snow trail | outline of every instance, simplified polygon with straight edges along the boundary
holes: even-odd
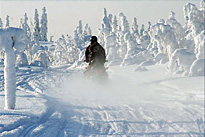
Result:
[[[110,78],[108,82],[102,84],[84,79],[81,71],[60,69],[56,69],[44,71],[29,72],[28,75],[21,75],[17,73],[18,85],[17,89],[31,94],[35,97],[45,99],[46,110],[40,115],[32,115],[26,120],[22,122],[17,122],[11,129],[4,127],[0,131],[0,135],[4,137],[13,136],[23,136],[27,137],[32,136],[38,137],[53,136],[59,137],[74,136],[160,136],[203,136],[204,121],[203,117],[204,111],[203,97],[200,97],[204,90],[201,86],[203,81],[203,77],[195,78],[193,81],[189,78],[181,78],[173,75],[161,73],[160,72],[165,71],[165,66],[161,65],[162,66],[149,67],[147,72],[134,72],[134,66],[126,67],[110,67],[109,72]],[[188,82],[198,81],[198,85],[189,90],[183,87],[183,85],[187,85]],[[181,81],[182,86],[179,85]]]
[[[203,128],[202,124],[198,125],[196,121],[203,117],[203,100],[198,100],[191,102],[189,100],[189,94],[167,83],[171,82],[175,80],[180,80],[181,78],[171,75],[161,74],[155,71],[165,70],[164,66],[157,70],[154,70],[157,68],[150,68],[150,72],[140,73],[134,74],[133,66],[124,68],[118,67],[112,67],[109,72],[110,76],[110,80],[106,83],[101,84],[94,81],[90,81],[82,78],[82,74],[75,73],[64,80],[64,84],[63,84],[53,92],[52,91],[48,94],[54,97],[68,107],[61,106],[65,109],[73,110],[74,116],[69,118],[78,123],[76,128],[76,123],[65,130],[70,136],[109,135],[127,135],[134,136],[143,135],[147,136],[152,135],[158,136],[162,135],[177,136],[183,135],[192,136],[202,136],[201,128]],[[160,74],[159,77],[155,74]],[[81,115],[76,115],[77,112]],[[79,129],[79,124],[82,124]]]

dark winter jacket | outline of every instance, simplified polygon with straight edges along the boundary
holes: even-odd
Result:
[[[97,42],[93,42],[95,43],[91,43],[87,48],[85,54],[86,58],[86,62],[91,62],[91,61],[95,62],[102,63],[104,64],[106,59],[106,56],[104,48]]]

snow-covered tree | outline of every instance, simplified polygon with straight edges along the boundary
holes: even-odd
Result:
[[[125,33],[130,32],[130,29],[128,21],[126,18],[126,16],[122,13],[119,14],[121,23],[121,28],[122,30],[121,31]]]
[[[113,19],[113,15],[111,14],[108,15],[108,16],[110,24],[112,24]]]
[[[170,25],[171,25],[175,32],[175,35],[179,46],[186,48],[184,49],[176,49],[171,56],[169,66],[170,71],[174,72],[175,73],[183,73],[183,75],[196,76],[201,75],[199,76],[204,76],[204,22],[202,18],[204,12],[203,8],[202,10],[198,10],[196,6],[193,4],[188,3],[184,8],[185,24],[185,29],[178,23],[174,17],[174,13],[173,12],[171,13],[169,19],[165,22]],[[186,30],[186,34],[185,35],[185,30]]]
[[[126,43],[127,47],[127,51],[125,56],[121,65],[124,66],[134,64],[136,63],[138,59],[137,54],[137,52],[138,54],[141,50],[138,48],[137,43],[133,37],[128,31],[124,36],[124,40]]]
[[[109,35],[106,39],[105,43],[105,47],[107,51],[107,58],[109,62],[109,65],[116,65],[121,63],[121,60],[117,52],[118,52],[118,48],[117,50],[118,46],[117,39],[116,35],[112,32],[111,35]]]
[[[160,19],[158,22],[158,23],[162,23],[165,24],[165,20],[164,19]]]
[[[139,45],[140,43],[141,48],[147,49],[148,45],[149,46],[151,39],[147,31],[144,31],[143,35],[141,36],[139,40]]]
[[[6,28],[10,27],[10,22],[8,14],[6,17],[6,25],[5,26]]]
[[[204,9],[199,10],[196,6],[196,5],[189,3],[185,5],[184,10],[185,22],[191,32],[193,36],[195,36],[201,33],[202,30],[204,30],[205,23],[204,20]]]
[[[61,64],[72,64],[77,61],[79,60],[80,48],[76,47],[75,39],[74,42],[68,34],[66,37],[62,36],[62,37],[58,39],[56,43],[57,43],[54,54],[54,60],[55,58],[54,64],[58,65]],[[77,34],[77,30],[75,30],[76,35]]]
[[[107,35],[108,36],[109,36],[112,30],[111,25],[112,25],[109,18],[107,14],[107,11],[105,7],[104,10],[102,21],[101,28],[99,29],[98,36],[98,41],[101,43],[102,47],[105,43]],[[110,17],[111,19],[111,16]]]
[[[48,25],[47,27],[48,22],[47,17],[46,9],[44,6],[42,10],[43,10],[43,12],[41,17],[41,21],[40,34],[40,40],[43,41],[48,41],[47,37],[48,29]]]
[[[133,19],[132,30],[132,35],[136,37],[137,39],[139,37],[139,33],[138,29],[137,18],[135,18]]]
[[[13,109],[15,108],[16,96],[15,97],[16,91],[16,76],[15,63],[16,59],[15,58],[15,54],[14,50],[16,50],[18,52],[23,52],[26,46],[25,41],[26,43],[26,37],[25,33],[22,29],[16,28],[9,28],[5,29],[0,29],[0,50],[4,50],[5,52],[5,60],[4,65],[5,63],[4,71],[5,85],[4,90],[5,88],[5,109]]]
[[[39,45],[40,36],[40,32],[39,19],[38,11],[39,10],[35,9],[34,22],[34,32],[33,33],[34,41]]]
[[[169,25],[165,25],[164,23],[158,23],[154,25],[153,25],[150,32],[149,33],[151,38],[151,42],[153,45],[156,41],[157,51],[158,53],[162,53],[168,55],[169,59],[170,58],[172,53],[178,48],[179,48],[175,35],[174,29]]]
[[[1,17],[0,19],[0,29],[4,28],[3,27],[3,23]]]
[[[32,34],[30,27],[28,23],[28,17],[26,13],[25,13],[24,17],[21,21],[22,25],[21,23],[22,26],[21,27],[24,31],[26,34],[27,40],[26,44],[27,42],[26,52],[25,50],[27,57],[28,55],[29,63],[31,63],[32,59],[32,44],[31,40]],[[22,57],[21,55],[20,57]]]
[[[172,10],[169,17],[165,22],[165,24],[170,25],[173,29],[175,34],[176,40],[179,46],[179,48],[183,48],[191,45],[186,45],[185,38],[185,32],[182,25],[175,19],[175,14]]]
[[[21,25],[22,28],[25,32],[27,36],[27,38],[31,39],[31,35],[32,36],[30,28],[28,24],[28,18],[27,13],[25,13],[24,18],[22,21],[22,27]]]
[[[193,52],[195,48],[195,50],[196,55],[199,48],[203,49],[204,47],[205,46],[198,43],[205,42],[199,37],[202,37],[204,29],[205,24],[204,21],[204,12],[205,12],[204,8],[199,9],[193,4],[189,3],[185,5],[184,9],[184,13],[186,26],[185,25],[186,32],[186,36],[187,44],[185,45],[189,45],[186,47],[191,47],[189,51],[191,51]]]
[[[108,36],[112,29],[111,28],[111,24],[110,20],[107,15],[107,11],[105,7],[104,9],[104,16],[102,20],[103,23],[105,27],[104,30],[105,28],[105,36]],[[110,18],[111,18],[111,17],[110,16]]]
[[[88,28],[88,35],[92,35],[92,31],[90,25]]]
[[[83,31],[82,19],[81,21],[80,19],[79,24],[76,30],[77,30],[78,36],[82,37]]]
[[[130,34],[130,29],[129,24],[127,20],[125,15],[122,13],[119,14],[120,20],[120,24],[119,28],[121,28],[119,31],[119,55],[123,60],[127,52],[127,42],[125,40],[125,34]]]
[[[112,22],[112,32],[116,34],[118,30],[117,17],[115,15]]]
[[[40,67],[48,68],[50,65],[49,55],[48,57],[49,53],[48,55],[47,51],[40,50],[35,54],[34,59],[34,63],[32,64]]]
[[[77,61],[79,60],[80,50],[80,49],[73,46],[69,47],[68,46],[67,52],[68,58],[67,56],[68,62],[68,63],[72,64]]]
[[[85,46],[85,42],[90,40],[90,36],[91,38],[92,33],[91,29],[87,23],[84,28],[83,30],[83,25],[82,20],[80,20],[78,26],[77,26],[75,31],[74,32],[74,40],[76,47],[81,48],[79,49],[83,49]]]
[[[86,24],[84,28],[83,35],[83,43],[86,43],[84,42],[89,41],[92,34],[91,28],[90,28],[88,24]]]
[[[84,28],[83,35],[83,36],[87,36],[88,34],[88,29],[89,27],[87,23]]]
[[[151,29],[151,22],[149,20],[148,25],[148,33]]]
[[[144,28],[144,24],[142,24],[140,31],[140,36],[142,36],[145,30]]]
[[[86,44],[89,40],[90,42],[90,38],[92,34],[92,31],[89,25],[87,24],[86,23],[84,29],[83,26],[82,20],[79,20],[79,24],[78,25],[74,31],[73,42],[75,47],[80,49],[83,50],[87,44]]]
[[[74,43],[75,47],[80,47],[80,44],[82,43],[79,42],[80,38],[79,38],[77,30],[75,30],[74,33]]]

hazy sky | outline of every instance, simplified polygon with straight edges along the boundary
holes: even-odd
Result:
[[[56,0],[48,1],[6,1],[0,0],[0,16],[5,23],[6,14],[10,16],[10,26],[17,26],[20,24],[20,20],[26,12],[29,18],[29,19],[33,21],[34,14],[35,8],[38,10],[40,18],[42,13],[42,9],[45,5],[46,9],[47,7],[49,36],[54,35],[55,40],[63,34],[68,34],[73,36],[73,32],[78,24],[79,20],[82,20],[84,26],[87,22],[96,36],[97,32],[97,29],[100,28],[103,15],[103,9],[106,8],[109,14],[117,15],[117,18],[120,12],[123,12],[126,16],[130,24],[132,24],[132,20],[135,16],[138,21],[138,25],[145,24],[145,28],[147,26],[147,22],[151,21],[152,24],[157,22],[160,19],[167,19],[169,15],[170,11],[174,11],[176,14],[176,19],[183,24],[184,22],[183,7],[186,3],[191,2],[199,7],[200,3],[200,0],[184,1],[167,1],[163,0],[159,1],[144,1],[138,0],[126,1],[85,1],[87,0],[79,1],[54,1]]]

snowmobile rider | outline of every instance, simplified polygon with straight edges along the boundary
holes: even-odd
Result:
[[[90,41],[91,41],[90,45],[87,47],[85,52],[86,62],[90,64],[89,65],[90,67],[94,65],[100,66],[99,67],[103,65],[104,68],[104,64],[106,60],[106,56],[104,48],[97,42],[97,38],[96,36],[92,36]]]

